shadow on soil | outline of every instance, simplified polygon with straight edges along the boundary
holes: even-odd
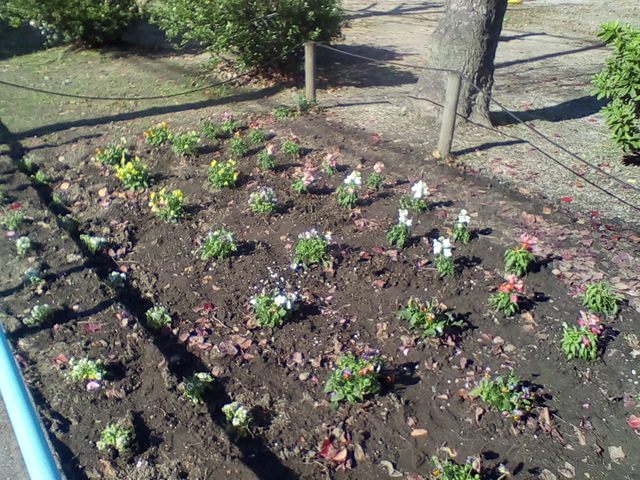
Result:
[[[536,57],[527,58],[494,64],[496,69],[510,67],[510,66],[524,63],[528,63],[551,58],[564,56],[587,51],[597,49],[605,48],[607,46],[603,43],[596,43],[589,45],[575,49],[564,51],[551,53],[543,55]]]
[[[318,81],[319,88],[326,88],[332,85],[349,86],[363,88],[370,87],[395,86],[416,83],[418,78],[414,73],[402,70],[392,65],[387,65],[383,63],[402,59],[396,51],[365,45],[348,45],[338,44],[330,46],[337,50],[330,50],[319,44],[316,50]],[[375,59],[378,62],[352,56],[358,55]]]
[[[607,103],[604,99],[599,100],[594,96],[585,96],[575,99],[569,100],[553,106],[519,112],[513,111],[509,111],[491,112],[490,117],[494,126],[503,126],[521,123],[512,116],[516,116],[519,120],[523,122],[535,120],[543,120],[551,122],[557,122],[582,118],[598,113],[603,106]]]
[[[350,20],[373,17],[386,16],[407,16],[426,13],[435,14],[440,13],[444,10],[434,11],[434,9],[442,9],[444,4],[437,2],[430,2],[424,1],[414,5],[408,6],[404,4],[399,5],[391,10],[383,10],[385,11],[374,10],[374,8],[384,2],[373,2],[366,7],[357,10],[350,14],[345,15],[346,20]]]
[[[241,461],[254,472],[258,480],[294,480],[299,477],[281,462],[277,457],[260,438],[254,438],[250,441],[228,438],[237,447],[242,456]],[[179,343],[175,337],[163,335],[152,328],[147,330],[159,352],[167,358],[177,355],[184,361],[174,363],[169,362],[171,373],[180,379],[186,377],[195,372],[208,371],[207,365],[203,364],[199,358],[191,353],[185,345]],[[86,261],[103,281],[110,271],[116,270],[117,266],[113,259],[106,254],[98,254],[94,256],[87,256],[83,243],[80,239],[81,230],[70,234],[80,251],[84,252]],[[144,319],[146,310],[153,306],[153,302],[143,297],[140,291],[130,288],[115,298],[137,319]],[[223,431],[226,426],[226,420],[220,409],[223,405],[232,402],[222,381],[217,381],[215,385],[215,400],[208,403],[210,418]],[[5,142],[9,144],[9,157],[15,161],[21,159],[25,149],[4,124],[0,122],[0,133]],[[54,443],[63,465],[75,471],[66,471],[70,478],[77,478],[78,464],[69,450],[54,438]],[[44,205],[51,205],[53,197],[52,189],[47,184],[31,183]],[[61,212],[49,209],[54,216]],[[104,308],[103,304],[93,308]],[[146,329],[142,320],[141,325]]]

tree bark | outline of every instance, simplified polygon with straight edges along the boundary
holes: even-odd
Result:
[[[468,120],[487,126],[491,125],[489,117],[489,95],[493,86],[494,59],[507,6],[507,0],[447,0],[446,11],[430,39],[425,66],[429,67],[456,70],[463,74],[462,83],[457,113]],[[423,70],[409,98],[411,109],[419,115],[436,117],[440,116],[441,108],[432,102],[443,105],[445,96],[446,72]],[[473,84],[481,89],[480,92]]]

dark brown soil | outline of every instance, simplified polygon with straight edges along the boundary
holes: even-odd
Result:
[[[638,394],[638,314],[625,303],[617,318],[607,320],[603,355],[596,362],[568,361],[559,348],[562,322],[574,323],[582,306],[570,294],[582,282],[607,276],[620,290],[637,288],[623,272],[637,267],[639,237],[623,226],[566,212],[546,213],[545,205],[431,161],[399,144],[384,143],[317,113],[290,120],[254,119],[272,129],[276,146],[292,131],[299,135],[307,154],[294,160],[279,152],[276,171],[261,173],[252,154],[238,161],[242,182],[238,189],[218,191],[208,185],[205,171],[213,158],[227,159],[226,146],[203,143],[197,156],[177,159],[168,147],[149,148],[140,140],[141,129],[94,127],[57,137],[57,145],[45,136],[16,145],[2,158],[0,187],[30,220],[17,231],[38,243],[37,251],[26,259],[15,256],[15,237],[4,237],[0,243],[3,266],[0,287],[2,317],[68,478],[384,479],[391,473],[379,462],[389,460],[403,478],[427,478],[432,470],[430,457],[443,454],[443,445],[457,450],[457,462],[475,454],[482,458],[484,478],[498,478],[497,466],[504,463],[515,478],[527,479],[574,468],[576,478],[636,478],[638,438],[626,421],[637,410],[627,396]],[[159,187],[183,190],[190,216],[176,224],[165,224],[148,210],[148,192],[127,193],[109,170],[90,160],[95,150],[122,137],[149,166]],[[379,349],[386,361],[385,388],[381,396],[330,410],[323,386],[339,353],[363,351],[367,347]],[[503,280],[503,251],[515,245],[523,231],[539,235],[538,261],[526,280],[527,298],[523,314],[508,319],[489,310],[487,295]],[[528,421],[517,422],[463,394],[487,372],[506,372],[510,367],[540,395]],[[449,341],[424,340],[395,314],[413,296],[444,301],[467,325]],[[265,285],[287,286],[303,295],[303,306],[290,321],[275,330],[255,328],[247,300]],[[400,251],[388,247],[385,234],[397,217],[398,200],[421,175],[433,192],[434,210],[414,215],[413,245]],[[455,246],[456,274],[454,279],[439,279],[428,247],[431,239],[448,234],[461,207],[471,211],[475,234],[469,246]],[[297,234],[312,228],[333,232],[332,268],[290,269]],[[365,177],[378,160],[387,164],[385,187],[379,193],[363,189],[359,206],[351,211],[336,207],[335,190],[349,170],[360,167]],[[112,373],[99,389],[87,392],[83,385],[67,380],[63,356],[107,359]],[[208,231],[222,226],[236,233],[241,247],[229,261],[203,262],[194,251]],[[298,195],[289,190],[294,173],[305,163],[318,168],[324,154],[338,146],[344,171],[330,178],[317,169],[318,181],[308,195]],[[123,417],[134,423],[136,446],[120,454],[98,450],[95,445],[104,426]],[[252,436],[238,440],[226,433],[221,407],[234,399],[253,410]],[[56,224],[56,215],[70,212],[80,220],[80,232],[106,236],[111,248],[94,256],[82,249],[77,232],[69,236]],[[182,398],[178,384],[193,372],[212,372],[217,379],[204,404],[196,405]],[[249,193],[264,185],[274,188],[283,208],[271,217],[251,213],[247,202]],[[320,445],[333,433],[347,437],[352,468],[321,458]],[[50,185],[38,184],[11,164],[25,148],[54,180]],[[59,310],[51,324],[27,329],[20,321],[35,303],[53,305]],[[173,328],[159,331],[145,329],[144,312],[154,304],[165,306],[173,316]],[[38,261],[46,267],[46,284],[23,287],[19,275]],[[116,295],[103,284],[109,271],[127,271],[127,290]],[[621,447],[627,458],[611,458],[611,447]],[[65,206],[51,204],[54,194]],[[78,136],[103,133],[100,139]]]

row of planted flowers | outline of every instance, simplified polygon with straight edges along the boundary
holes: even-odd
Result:
[[[587,285],[582,300],[589,313],[582,312],[577,326],[564,326],[560,347],[569,358],[580,357],[589,360],[597,359],[602,329],[595,314],[616,315],[619,300],[604,282]],[[339,357],[325,384],[332,406],[343,400],[354,402],[381,392],[383,359],[375,349],[358,356],[350,353]],[[520,245],[505,251],[505,280],[489,298],[489,305],[507,316],[520,311],[525,289],[523,278],[536,260],[532,247],[537,240],[524,234]],[[504,413],[520,418],[535,405],[531,393],[512,372],[507,375],[483,379],[468,394],[475,398],[480,398]],[[406,320],[425,337],[443,338],[453,328],[460,328],[464,323],[435,298],[432,302],[412,298],[398,312],[398,317]],[[266,290],[248,299],[258,326],[279,327],[296,312],[298,293],[275,288]],[[151,186],[151,174],[138,157],[131,158],[123,143],[98,151],[94,159],[114,168],[126,189],[143,189]],[[409,213],[430,210],[429,189],[423,181],[411,185],[411,194],[400,198],[397,221],[386,235],[390,245],[400,248],[410,245],[412,222]],[[466,244],[474,238],[467,210],[462,210],[453,226],[451,239],[443,237],[431,239],[433,261],[441,278],[456,275],[452,242]],[[315,264],[327,265],[330,259],[331,234],[311,229],[299,235],[291,268],[312,268]],[[178,189],[168,193],[164,188],[157,192],[150,192],[149,203],[152,211],[165,220],[175,222],[186,215],[182,193]],[[234,234],[220,227],[203,239],[198,251],[203,260],[228,258],[238,248]],[[70,359],[67,370],[71,378],[84,381],[87,390],[98,388],[109,368],[105,361],[85,359]],[[230,152],[240,156],[245,154],[236,142],[244,139],[233,118],[226,114],[216,126],[209,118],[202,122],[202,130],[220,142],[227,132]],[[171,133],[164,123],[146,130],[144,137],[153,146],[169,140],[178,154],[191,154],[184,144],[194,145],[195,134],[190,134],[187,140]],[[355,169],[346,176],[336,193],[337,204],[350,209],[357,204],[362,183],[361,172]],[[209,181],[218,188],[235,187],[238,177],[235,159],[224,162],[211,162],[208,173]],[[235,402],[222,407],[230,428],[238,437],[248,433],[251,419],[246,408]],[[213,378],[208,372],[196,372],[182,384],[183,395],[196,403],[201,402]],[[111,423],[103,432],[98,446],[124,449],[133,438],[133,431]],[[255,212],[268,213],[276,210],[277,202],[273,190],[264,186],[249,195],[249,203]],[[148,328],[160,328],[171,324],[171,316],[163,306],[154,306],[145,314]],[[56,311],[45,304],[34,306],[30,316],[24,318],[25,324],[32,325],[49,321]],[[80,238],[90,254],[98,254],[109,241],[105,238],[81,234]],[[308,192],[315,178],[311,170],[303,170],[291,187],[298,193]],[[18,231],[21,223],[19,209],[9,207],[2,216],[3,222],[12,233]],[[267,144],[258,155],[259,166],[267,170],[275,166],[273,144]],[[369,188],[378,189],[384,185],[383,165],[377,163],[365,183]],[[112,272],[107,279],[108,286],[115,291],[126,287],[127,278],[125,272]],[[283,152],[299,155],[299,138],[291,135],[280,147]],[[338,172],[335,155],[327,154],[322,161],[322,167],[329,176]],[[246,137],[259,143],[267,138],[257,125],[251,125]],[[25,255],[31,247],[25,247],[29,237],[15,235],[18,254]],[[62,226],[74,225],[72,216],[61,219]],[[36,275],[30,275],[29,283],[43,281]],[[24,158],[22,169],[30,160]]]

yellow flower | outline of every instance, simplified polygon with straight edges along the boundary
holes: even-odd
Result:
[[[210,166],[213,166],[217,164],[215,163],[217,163],[215,159],[211,161]]]
[[[183,192],[182,194],[181,190],[174,190],[173,193],[174,196],[178,199],[182,200],[183,198]]]

